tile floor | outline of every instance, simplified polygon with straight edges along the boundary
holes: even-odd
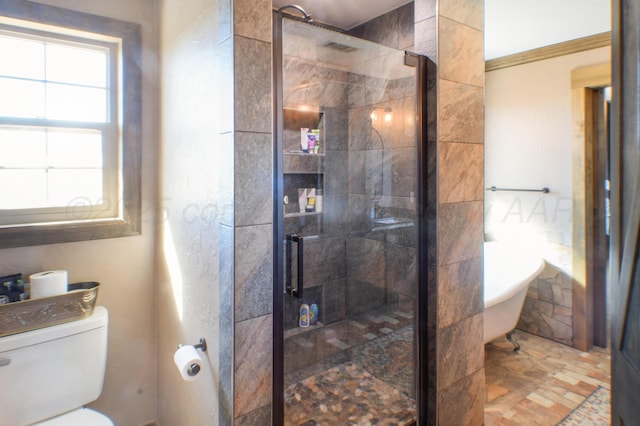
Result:
[[[413,315],[406,309],[396,306],[323,327],[313,328],[288,337],[285,351],[286,380],[285,413],[287,425],[322,426],[343,424],[366,425],[414,425],[415,402],[412,395],[413,383]],[[513,346],[504,338],[485,345],[485,425],[556,425],[600,385],[610,390],[609,352],[605,349],[595,348],[588,352],[583,352],[519,330],[515,335],[521,346],[520,352],[513,352]]]
[[[306,330],[292,330],[285,342],[285,382],[287,386],[285,393],[285,425],[323,426],[344,425],[415,425],[415,403],[413,386],[414,374],[413,326],[414,318],[410,306],[395,305],[362,314],[338,323]]]
[[[607,349],[595,348],[588,352],[582,352],[561,344],[517,330],[515,335],[521,346],[520,352],[513,352],[513,346],[505,339],[499,339],[485,346],[485,425],[555,425],[574,409],[600,385],[610,390],[610,357]]]
[[[386,382],[371,374],[359,364],[347,362],[288,387],[285,392],[285,425],[326,426],[340,425],[377,426],[407,426],[415,424],[415,400]]]

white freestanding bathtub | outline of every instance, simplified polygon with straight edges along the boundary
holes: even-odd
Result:
[[[489,242],[484,244],[484,294],[485,316],[484,343],[487,343],[512,331],[516,326],[522,309],[529,285],[542,271],[545,264],[542,258],[532,253],[528,253],[522,246],[515,246],[507,245],[497,242]]]

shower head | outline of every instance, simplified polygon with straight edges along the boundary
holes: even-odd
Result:
[[[288,8],[293,8],[297,10],[301,13],[303,14],[303,19],[307,22],[311,22],[312,18],[301,6],[293,4],[288,4],[281,7],[277,10],[277,13],[281,13],[284,10]]]
[[[358,50],[358,48],[344,44],[332,41],[330,41],[326,43],[322,46],[324,47],[332,49],[337,50],[344,53],[350,53]]]

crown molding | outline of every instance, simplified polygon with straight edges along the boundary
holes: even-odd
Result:
[[[534,49],[485,61],[485,72],[491,71],[532,62],[566,55],[607,46],[611,46],[611,31],[572,40]]]

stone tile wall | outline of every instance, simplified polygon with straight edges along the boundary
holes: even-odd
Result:
[[[267,0],[227,0],[232,9],[234,79],[232,84],[234,105],[231,111],[234,117],[233,134],[235,172],[233,181],[235,202],[233,232],[235,237],[234,252],[235,275],[233,353],[233,414],[226,424],[246,425],[251,424],[269,424],[271,415],[272,383],[272,352],[273,348],[272,329],[273,274],[272,269],[272,205],[273,195],[270,183],[273,175],[272,149],[271,66],[271,2]]]
[[[411,195],[415,190],[415,124],[414,115],[415,95],[414,79],[385,80],[323,66],[321,62],[311,67],[307,60],[296,57],[305,53],[300,45],[308,42],[303,39],[285,40],[285,71],[284,98],[287,106],[295,108],[299,105],[319,110],[323,156],[285,154],[285,192],[291,200],[304,182],[324,189],[324,213],[318,216],[285,216],[285,233],[321,237],[305,239],[304,294],[307,302],[318,301],[320,308],[320,322],[327,324],[398,300],[400,294],[414,297],[415,291],[415,256],[415,228],[392,232],[372,232],[371,209],[374,204],[377,214],[406,217],[412,220],[415,212]],[[295,149],[299,139],[299,129],[305,121],[315,122],[318,118],[289,109],[285,115],[285,149]],[[297,327],[299,299],[285,295],[285,330]],[[297,264],[296,247],[294,243],[292,249],[294,288]],[[393,115],[392,123],[384,123],[384,108],[390,108]],[[381,119],[373,124],[370,116],[375,107]],[[411,258],[399,262],[399,251]],[[387,267],[393,262],[393,266],[404,265],[407,269]],[[400,52],[395,64],[404,59]],[[364,68],[378,66],[381,60]],[[297,211],[298,205],[294,204],[290,212]]]
[[[417,52],[428,56],[437,66],[437,134],[435,138],[437,149],[438,198],[437,224],[438,234],[438,260],[437,296],[431,299],[430,308],[436,312],[432,322],[436,341],[435,368],[437,372],[431,391],[437,407],[430,420],[438,424],[483,424],[483,398],[484,378],[483,355],[483,295],[481,262],[483,237],[483,122],[484,103],[483,2],[479,0],[415,0],[415,43]]]

